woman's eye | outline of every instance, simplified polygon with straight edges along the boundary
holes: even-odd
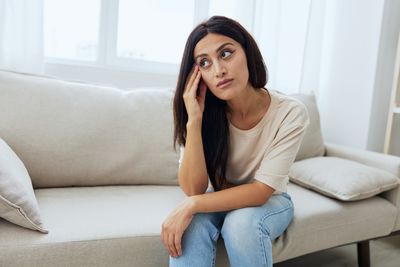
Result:
[[[222,51],[221,55],[223,59],[224,58],[229,57],[232,53],[232,52],[225,50],[226,51]]]
[[[209,62],[207,59],[202,59],[204,60],[201,60],[199,64],[201,68],[202,67],[205,68],[209,66],[210,63]]]

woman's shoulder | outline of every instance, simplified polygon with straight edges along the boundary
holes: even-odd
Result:
[[[277,113],[282,115],[282,118],[289,119],[291,118],[298,121],[302,124],[307,123],[308,119],[308,112],[305,104],[298,99],[292,96],[277,90],[269,90],[271,94],[271,98],[274,97],[275,99],[276,105],[275,105]]]
[[[271,98],[275,98],[276,106],[284,110],[288,110],[296,112],[306,112],[306,107],[303,102],[293,96],[289,95],[277,90],[272,89],[268,89],[271,95]]]

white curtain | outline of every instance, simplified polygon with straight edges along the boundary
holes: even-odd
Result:
[[[44,72],[44,55],[43,20],[43,0],[0,0],[0,69],[12,70],[21,72],[41,74]]]
[[[253,31],[267,65],[269,73],[269,77],[268,88],[275,89],[287,93],[313,93],[318,97],[319,81],[319,73],[321,61],[321,51],[323,43],[323,31],[325,7],[325,0],[299,0],[295,1],[289,0],[258,0],[256,3]]]

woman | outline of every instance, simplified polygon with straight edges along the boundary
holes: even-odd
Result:
[[[267,80],[267,71],[260,52],[253,38],[237,21],[221,16],[215,16],[197,26],[188,37],[181,65],[174,101],[175,141],[181,148],[179,175],[179,184],[188,197],[169,215],[162,225],[162,240],[170,255],[170,266],[215,266],[216,242],[220,233],[223,238],[231,266],[272,266],[272,241],[284,232],[292,220],[294,210],[291,198],[286,192],[288,180],[288,171],[296,156],[306,127],[309,123],[308,115],[304,105],[298,101],[281,93],[265,88]]]

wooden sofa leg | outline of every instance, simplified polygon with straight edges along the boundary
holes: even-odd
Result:
[[[358,266],[361,267],[370,267],[370,253],[369,240],[360,242],[358,242],[357,245]]]

